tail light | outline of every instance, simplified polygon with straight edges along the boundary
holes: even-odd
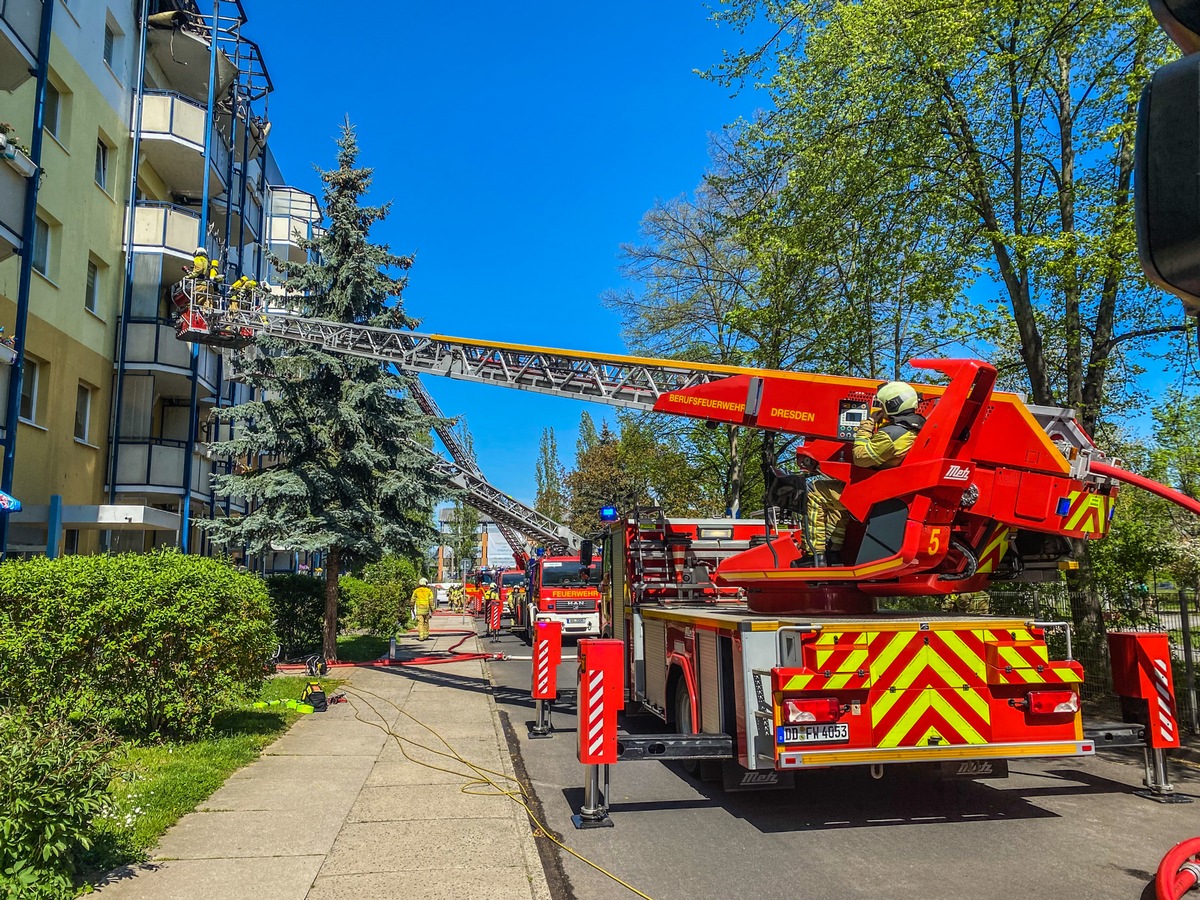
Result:
[[[1027,694],[1026,701],[1026,708],[1030,714],[1041,715],[1047,715],[1065,713],[1075,713],[1079,711],[1079,702],[1078,695],[1072,690],[1060,690],[1058,691],[1034,691]]]
[[[822,697],[824,698],[784,699],[783,704],[783,714],[784,724],[822,723],[835,721],[840,717],[841,705],[838,699],[833,697]]]

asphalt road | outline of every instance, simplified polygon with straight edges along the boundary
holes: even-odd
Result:
[[[1110,752],[1087,760],[1014,762],[1009,779],[946,781],[886,776],[874,782],[865,771],[829,770],[799,775],[792,789],[727,794],[715,783],[689,777],[675,763],[625,762],[613,765],[610,806],[615,828],[578,831],[570,820],[581,804],[584,769],[576,758],[575,661],[564,662],[558,672],[560,698],[553,711],[554,737],[531,741],[527,732],[534,719],[530,661],[509,660],[489,663],[497,702],[510,727],[510,744],[541,805],[547,826],[575,851],[655,900],[710,898],[846,898],[920,898],[924,900],[1019,900],[1041,898],[1154,898],[1152,878],[1162,854],[1178,841],[1200,834],[1200,804],[1161,805],[1132,795],[1142,780],[1141,758]],[[556,900],[596,900],[637,896],[598,871],[560,850],[547,869]],[[1200,771],[1177,764],[1170,770],[1177,789],[1200,797]],[[506,634],[486,649],[527,656],[531,650],[519,637]],[[636,717],[626,726],[632,731],[658,727],[655,719]],[[575,655],[573,642],[567,641],[563,655]]]

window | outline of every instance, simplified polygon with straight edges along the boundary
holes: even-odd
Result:
[[[39,374],[39,364],[26,356],[23,369],[23,376],[21,380],[21,391],[19,417],[29,423],[35,422]]]
[[[60,138],[60,125],[61,95],[52,82],[47,81],[43,121],[44,129],[56,138]]]
[[[50,253],[50,226],[39,215],[35,220],[32,265],[34,269],[44,276],[48,276]]]
[[[96,147],[95,166],[95,182],[98,186],[107,191],[109,152],[109,148],[102,138],[98,138]]]
[[[91,389],[86,385],[82,383],[78,385],[74,429],[74,435],[77,440],[87,443],[89,430],[92,393]]]
[[[95,261],[89,259],[87,265],[84,302],[85,309],[93,313],[97,313],[100,290],[100,272],[99,267]]]
[[[113,66],[116,36],[110,25],[106,24],[104,30],[103,57],[105,63],[111,68]]]

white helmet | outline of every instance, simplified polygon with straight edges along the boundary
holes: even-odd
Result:
[[[422,586],[427,586],[428,583],[426,578],[423,577],[419,579],[419,585]]]
[[[878,390],[876,396],[878,404],[888,416],[895,416],[907,412],[913,412],[917,407],[919,398],[915,389],[910,385],[904,382],[894,381],[883,385]]]

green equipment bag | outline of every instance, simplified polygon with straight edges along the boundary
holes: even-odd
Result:
[[[311,706],[313,711],[318,712],[322,712],[327,710],[327,699],[324,691],[319,682],[315,681],[309,681],[305,688],[301,698],[301,702]]]

